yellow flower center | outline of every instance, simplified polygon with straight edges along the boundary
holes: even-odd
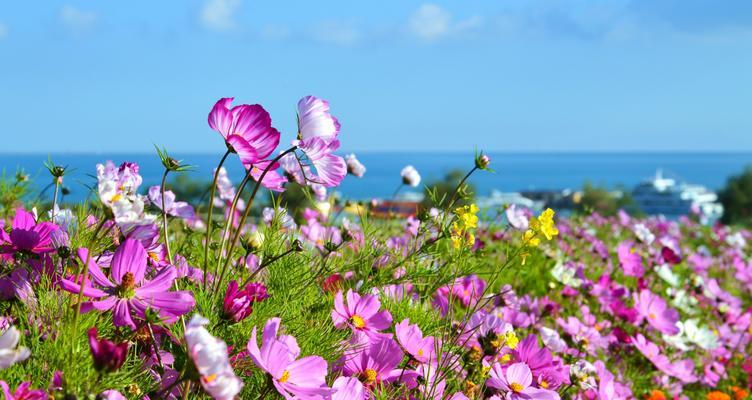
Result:
[[[207,383],[211,383],[217,378],[217,374],[213,374],[203,377],[204,382]]]
[[[353,315],[351,318],[351,322],[356,328],[361,329],[365,327],[365,320],[361,317],[357,315]]]
[[[158,262],[159,262],[159,258],[157,254],[158,253],[152,252],[148,252],[148,255],[153,261]]]
[[[418,357],[419,356],[423,356],[424,352],[424,350],[423,349],[419,349],[417,352]]]
[[[524,387],[519,383],[515,382],[511,382],[509,386],[512,391],[517,393],[522,391]]]
[[[111,198],[111,202],[113,203],[116,202],[122,198],[121,194],[117,193]]]
[[[648,317],[651,319],[656,319],[657,317],[655,313],[649,313]]]
[[[549,385],[549,383],[544,380],[541,379],[539,383],[539,385],[541,388],[548,389]]]
[[[282,375],[279,379],[279,382],[284,383],[288,381],[290,376],[290,375],[289,371],[285,370]]]
[[[366,369],[362,374],[366,384],[372,384],[376,382],[377,378],[377,371],[376,371],[372,369]]]

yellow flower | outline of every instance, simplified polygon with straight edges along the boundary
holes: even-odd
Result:
[[[555,213],[552,209],[548,208],[537,218],[540,222],[540,230],[549,241],[555,236],[557,236],[559,232],[555,224],[553,218]]]
[[[540,238],[538,238],[536,232],[530,229],[529,229],[524,233],[523,238],[523,240],[524,244],[530,247],[537,247],[540,243]]]
[[[466,229],[471,228],[477,228],[478,218],[476,214],[479,210],[475,204],[470,204],[472,205],[459,207],[455,209],[455,214],[458,216],[462,226]]]
[[[516,335],[515,332],[511,331],[505,334],[505,338],[506,344],[508,347],[514,350],[518,345],[519,344],[519,340]]]

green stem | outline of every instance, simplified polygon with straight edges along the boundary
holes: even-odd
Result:
[[[170,170],[166,168],[162,178],[161,185],[161,200],[162,218],[163,234],[166,250],[168,263],[172,265],[172,258],[168,233],[168,224],[167,213],[165,203],[165,185],[167,176]]]
[[[204,254],[203,272],[204,276],[204,289],[206,289],[208,266],[208,256],[213,222],[212,219],[214,200],[219,172],[231,151],[229,148],[221,159],[217,167],[216,167],[210,192],[209,205],[207,220]]]
[[[272,161],[264,170],[257,181],[248,203],[239,223],[239,227],[236,231],[234,235],[227,253],[227,255],[221,269],[220,275],[217,281],[217,288],[221,287],[221,283],[223,279],[232,256],[233,251],[237,245],[243,227],[250,213],[254,200],[263,181],[266,175],[279,160],[284,156],[295,151],[298,146],[294,146],[276,156]]]
[[[52,209],[51,216],[52,222],[55,222],[56,210],[57,203],[58,199],[59,185],[60,187],[59,180],[60,178],[55,177],[55,189],[53,199]]]
[[[459,191],[463,186],[466,181],[478,168],[477,166],[474,166],[462,179],[459,183],[457,187],[455,189],[451,198],[450,199],[449,203],[447,203],[447,209],[451,209],[451,208],[456,200],[457,195]]]
[[[226,219],[225,226],[222,232],[219,252],[217,259],[217,267],[221,265],[224,255],[224,251],[227,239],[227,237],[231,234],[232,228],[232,223],[234,219],[234,215],[237,205],[246,186],[251,177],[250,170],[244,177],[239,186],[236,194],[232,201],[229,213],[229,218]],[[238,229],[240,229],[239,225]]]

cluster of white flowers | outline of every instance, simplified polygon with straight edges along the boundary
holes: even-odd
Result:
[[[133,226],[151,223],[156,219],[155,215],[145,213],[144,208],[147,201],[146,196],[136,193],[142,182],[142,178],[138,172],[138,166],[134,163],[124,163],[117,167],[110,160],[103,164],[97,164],[98,191],[101,202],[111,209],[116,222],[121,228],[126,229]]]

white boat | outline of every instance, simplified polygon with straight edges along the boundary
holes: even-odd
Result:
[[[517,192],[501,192],[497,190],[493,190],[489,196],[479,197],[476,202],[479,208],[484,209],[493,209],[512,204],[520,206],[533,210],[540,210],[544,206],[543,202],[530,199]]]
[[[635,187],[632,193],[633,198],[637,206],[648,215],[663,215],[667,217],[677,217],[699,211],[701,216],[708,221],[715,221],[723,215],[723,206],[719,203],[717,194],[701,185],[683,183],[671,178],[664,177],[662,171],[658,170],[653,178],[646,180]]]

